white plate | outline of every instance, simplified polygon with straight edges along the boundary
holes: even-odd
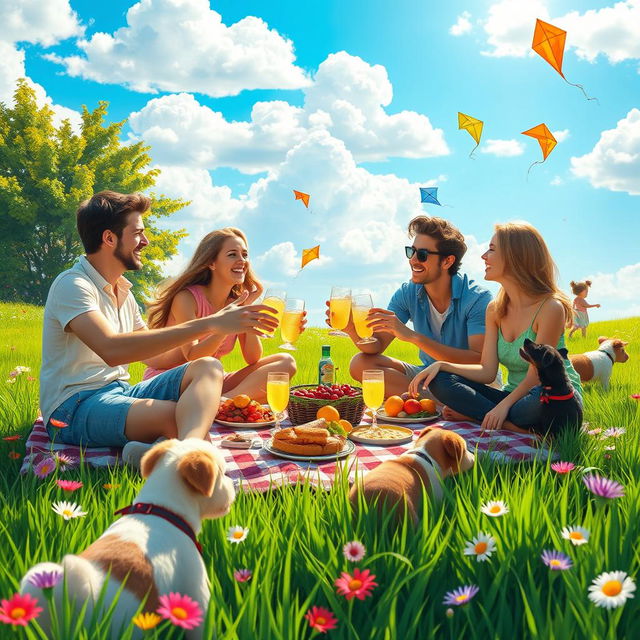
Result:
[[[414,424],[427,423],[435,421],[441,418],[441,413],[439,412],[429,417],[415,418],[406,417],[406,418],[401,417],[397,417],[387,416],[384,409],[380,409],[376,412],[377,418],[390,422],[404,424]]]
[[[286,459],[296,461],[311,461],[315,462],[330,461],[347,456],[353,453],[356,448],[354,443],[350,440],[346,440],[344,448],[339,452],[332,454],[308,456],[292,454],[272,448],[272,439],[270,439],[264,443],[264,449],[269,453],[275,456]]]
[[[409,442],[413,439],[413,432],[411,429],[404,427],[389,425],[377,425],[383,428],[389,429],[404,434],[404,437],[395,439],[393,438],[381,439],[367,437],[358,433],[371,428],[371,425],[364,425],[353,429],[348,435],[349,439],[362,444],[372,445],[389,446],[399,445]]]

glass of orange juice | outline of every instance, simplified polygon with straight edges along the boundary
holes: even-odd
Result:
[[[352,301],[351,310],[356,331],[360,339],[356,344],[364,344],[374,342],[373,333],[373,329],[367,325],[367,317],[369,312],[373,305],[371,295],[369,294],[360,294],[352,296]]]
[[[301,322],[305,304],[303,300],[299,299],[287,298],[285,302],[285,307],[280,326],[281,336],[285,342],[281,344],[279,348],[292,351],[297,349],[293,344],[297,339],[301,332]]]
[[[351,310],[351,290],[347,288],[337,287],[333,286],[331,291],[330,304],[330,322],[332,329],[328,335],[337,336],[349,336],[343,331],[349,322]]]
[[[275,288],[268,288],[263,299],[262,304],[270,307],[276,310],[276,313],[266,312],[264,313],[274,316],[280,325],[283,316],[285,305],[286,294],[283,290]],[[275,330],[270,333],[266,331],[262,331],[264,335],[261,337],[268,338],[273,337]]]
[[[289,403],[290,385],[289,373],[269,372],[267,380],[267,401],[276,418],[275,430],[279,430],[281,421],[283,417],[283,413]]]
[[[363,391],[363,398],[365,405],[372,411],[372,427],[377,427],[377,411],[384,402],[385,387],[384,378],[384,372],[381,370],[364,370],[362,379]]]

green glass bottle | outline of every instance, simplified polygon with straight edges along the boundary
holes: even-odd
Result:
[[[319,362],[318,369],[318,385],[332,385],[335,381],[335,368],[330,356],[330,345],[322,345],[322,356]]]

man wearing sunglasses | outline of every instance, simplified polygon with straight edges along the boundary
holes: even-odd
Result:
[[[460,363],[480,363],[485,330],[485,312],[492,295],[468,279],[466,275],[458,273],[462,259],[467,249],[463,235],[448,221],[436,217],[418,216],[409,223],[408,232],[413,244],[404,248],[411,270],[411,280],[403,284],[392,297],[387,309],[373,308],[368,315],[368,324],[373,328],[375,341],[367,344],[356,344],[361,353],[355,355],[350,364],[351,375],[358,380],[362,380],[362,372],[367,369],[382,369],[385,373],[385,396],[398,395],[406,391],[410,382],[417,373],[436,360]],[[412,364],[382,354],[394,338],[418,346],[421,364]],[[345,330],[356,343],[358,338],[351,321]],[[413,325],[413,329],[406,324],[410,319]]]

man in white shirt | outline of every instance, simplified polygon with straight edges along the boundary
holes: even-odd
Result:
[[[241,306],[245,295],[213,315],[167,328],[148,330],[130,290],[131,285],[123,276],[125,271],[142,269],[141,252],[148,244],[142,214],[149,209],[150,199],[143,195],[102,191],[81,204],[77,212],[77,226],[86,254],[70,269],[60,274],[50,288],[44,312],[42,365],[40,376],[40,404],[45,424],[51,437],[64,443],[91,446],[125,446],[123,457],[134,465],[151,443],[160,437],[206,437],[217,412],[222,388],[223,372],[221,364],[213,358],[200,358],[133,386],[129,384],[128,363],[143,360],[208,334],[224,335],[241,331],[256,334],[273,331],[278,323],[264,311],[270,308],[263,305]]]

